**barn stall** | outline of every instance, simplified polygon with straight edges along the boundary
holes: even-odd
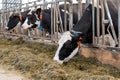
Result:
[[[19,7],[15,9],[11,10],[1,10],[1,29],[0,56],[1,57],[0,62],[2,66],[3,64],[7,66],[9,65],[9,69],[19,70],[21,73],[26,75],[30,80],[51,79],[55,79],[59,80],[63,79],[68,80],[87,80],[92,79],[99,80],[103,79],[104,80],[115,80],[120,79],[120,56],[119,47],[113,47],[109,46],[104,43],[104,37],[102,38],[102,42],[101,44],[97,43],[100,41],[93,42],[93,46],[86,45],[82,45],[79,54],[72,59],[68,62],[61,65],[54,61],[53,62],[53,57],[57,48],[56,45],[56,41],[58,41],[58,35],[55,33],[58,32],[58,28],[54,26],[58,26],[57,22],[56,22],[59,16],[58,7],[59,1],[57,2],[53,2],[41,4],[42,3],[38,4],[39,1],[34,2],[26,3],[26,7],[20,9]],[[50,12],[55,14],[50,16],[53,16],[57,18],[51,18],[53,22],[52,22],[51,26],[53,26],[51,30],[52,30],[52,34],[50,37],[46,37],[43,31],[38,32],[40,33],[39,37],[38,35],[33,36],[32,32],[26,31],[24,35],[19,27],[17,28],[15,33],[10,31],[11,32],[8,32],[4,31],[7,23],[7,21],[11,11],[14,12],[19,12],[23,9],[24,10],[28,9],[32,7],[40,6],[41,5],[43,9],[46,8],[47,4],[51,4],[52,9],[57,10],[52,12],[52,11]],[[64,4],[69,3],[71,13],[69,16],[70,20],[72,20],[72,12],[71,8],[72,2],[66,2],[66,0],[65,0]],[[80,9],[79,15],[78,15],[80,19],[80,14],[82,10],[80,8],[81,0],[79,0],[79,4],[78,9]],[[71,30],[72,21],[68,21],[70,22],[69,24]],[[66,25],[66,20],[64,25],[62,22],[59,24],[67,26]],[[61,33],[64,32],[61,27]],[[100,40],[99,38],[95,40]],[[109,17],[108,21],[111,18]],[[34,4],[31,6],[29,5]],[[112,24],[112,22],[109,23]],[[115,40],[118,41],[118,39]],[[93,37],[94,39],[94,34]]]

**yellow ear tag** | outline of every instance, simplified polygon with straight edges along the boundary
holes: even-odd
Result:
[[[80,37],[78,42],[77,43],[79,49],[80,47],[80,41],[82,41],[82,37]]]
[[[22,15],[19,15],[20,20],[22,20]]]
[[[39,18],[40,18],[41,21],[42,19],[42,15],[41,14]]]

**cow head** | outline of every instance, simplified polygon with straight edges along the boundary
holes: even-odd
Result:
[[[22,26],[23,29],[27,29],[32,27],[36,28],[34,27],[39,27],[40,23],[39,17],[41,12],[41,8],[39,8],[36,10],[34,9],[33,11],[33,9],[28,13],[25,21]]]
[[[18,13],[14,13],[10,15],[9,20],[7,24],[7,25],[6,29],[9,30],[10,30],[17,26],[19,23],[21,19],[21,17]]]
[[[80,46],[80,41],[81,41],[80,37],[82,33],[76,33],[74,34],[73,30],[72,32],[68,31],[63,34],[58,42],[58,46],[59,45],[55,55],[54,58],[54,60],[61,64],[64,62],[68,61],[69,60],[75,55],[77,54],[75,53],[77,53]]]

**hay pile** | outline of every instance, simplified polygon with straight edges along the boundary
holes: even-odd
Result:
[[[14,41],[7,40],[1,39],[0,40],[0,64],[3,64],[8,65],[12,67],[16,70],[18,70],[28,77],[29,77],[30,80],[119,80],[120,78],[120,70],[117,69],[109,65],[105,65],[101,64],[102,63],[95,59],[97,58],[86,58],[82,56],[76,56],[67,63],[60,65],[52,60],[55,52],[56,50],[56,46],[44,45],[45,44],[35,43],[31,44],[25,43],[22,39]]]

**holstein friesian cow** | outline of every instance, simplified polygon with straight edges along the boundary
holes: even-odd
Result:
[[[83,43],[89,43],[91,44],[93,40],[92,39],[92,32],[93,34],[92,29],[92,6],[90,3],[89,6],[88,6],[83,14],[83,15],[76,25],[75,26],[71,31],[68,31],[63,34],[58,42],[58,46],[59,45],[55,55],[53,59],[59,63],[62,64],[62,63],[67,61],[69,60],[77,53],[80,46],[80,42]],[[113,21],[114,27],[117,37],[118,37],[118,17],[117,19],[118,15],[118,10],[117,10],[113,0],[107,0],[109,9],[110,11],[111,16]],[[96,29],[97,24],[96,23],[97,23],[96,18],[97,17],[96,14],[97,10],[95,6],[95,14],[94,14],[95,16],[95,36],[97,36],[97,27]],[[102,29],[101,25],[102,27],[101,16],[101,8],[100,10],[100,36],[102,33]],[[106,26],[105,30],[105,34],[109,33],[107,32],[107,28],[108,24],[104,25]],[[109,27],[109,29],[111,33],[111,29]],[[106,12],[105,15],[107,18]]]
[[[47,10],[42,11],[42,17],[41,14],[41,8],[39,8],[35,10],[31,10],[27,15],[27,17],[25,21],[22,26],[23,29],[26,29],[31,28],[32,25],[36,25],[38,27],[41,25],[43,26],[43,28],[48,30],[49,33],[50,31],[50,27],[47,26],[50,25],[51,25],[50,20],[51,20],[50,13],[50,9],[45,9]],[[40,25],[41,21],[41,17],[42,19],[42,25],[41,23]],[[48,20],[45,20],[46,19]]]
[[[17,13],[12,13],[9,18],[6,29],[9,30],[13,29],[15,27],[18,25],[22,25],[25,20],[27,15],[30,10],[26,10],[28,11],[21,12],[21,14]]]
[[[36,9],[38,10],[32,9],[28,12],[28,13],[24,22],[22,25],[23,30],[24,29],[33,28],[39,27],[40,23],[39,15],[40,16],[39,14],[41,13],[41,8]]]
[[[39,23],[42,23],[40,25],[42,25],[42,26],[47,33],[48,31],[50,35],[51,33],[51,9],[45,9],[40,12],[40,10],[39,9],[35,10],[39,12],[37,13],[35,13],[33,9],[33,12],[32,10],[29,12],[27,17],[23,25],[21,26],[25,29],[26,29],[30,27],[31,25],[36,24],[36,22],[39,18],[40,20],[38,24],[39,25]],[[74,4],[73,7],[73,24],[76,24],[78,20],[78,9],[77,4]],[[59,8],[60,8],[60,12],[63,24],[64,24],[64,14],[65,10],[64,9],[64,5],[60,5]],[[67,12],[66,10],[67,18],[67,27],[69,25],[68,14],[69,16],[68,8],[69,10],[68,4],[67,7]],[[37,16],[36,21],[33,21],[33,20],[36,15],[36,18]],[[41,20],[40,18],[42,14],[42,18]],[[83,8],[85,8],[84,6]]]
[[[7,25],[5,29],[8,30],[8,31],[13,29],[17,26],[21,27],[22,29],[21,25],[22,27],[22,25],[26,19],[27,15],[31,10],[29,10],[19,13],[12,13],[9,18]],[[31,25],[30,30],[36,28],[38,26],[35,24],[33,25]],[[36,17],[35,16],[35,18],[36,18]]]

